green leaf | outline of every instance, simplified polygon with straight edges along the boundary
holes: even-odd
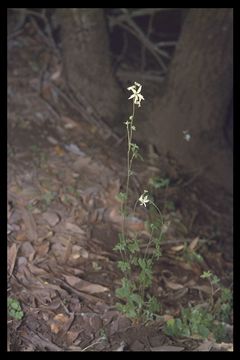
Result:
[[[216,285],[217,284],[221,281],[220,280],[216,275],[213,275],[212,278],[212,284]]]
[[[120,192],[115,196],[116,200],[117,200],[121,202],[123,202],[127,200],[127,194],[123,192]]]
[[[130,295],[130,300],[138,305],[138,307],[142,307],[142,306],[144,302],[142,298],[139,294],[133,293]]]
[[[118,245],[117,243],[113,249],[115,251],[120,251],[120,252],[125,250],[126,248],[126,244],[118,243]]]
[[[7,302],[8,304],[8,312],[9,316],[10,316],[17,320],[21,320],[24,315],[23,310],[22,312],[20,304],[18,300],[12,298],[8,298]]]
[[[141,272],[138,279],[140,283],[141,284],[142,284],[144,288],[147,288],[151,286],[152,282],[152,274],[151,272],[141,271]]]
[[[125,251],[127,248],[127,241],[123,235],[124,234],[119,233],[118,235],[119,241],[115,246],[113,249],[115,251]]]
[[[132,152],[135,153],[139,150],[139,146],[137,144],[133,143],[131,143],[130,146]]]
[[[204,279],[207,279],[211,277],[212,275],[211,271],[204,271],[202,275],[200,277]]]
[[[136,256],[132,256],[131,254],[129,261],[130,259],[130,262],[131,264],[136,266],[138,263],[138,258]]]
[[[174,202],[169,200],[169,202],[168,200],[165,204],[165,208],[170,211],[175,211],[176,209],[175,203]]]
[[[208,337],[209,333],[210,332],[208,328],[202,324],[199,324],[198,330],[198,334],[204,338],[206,339]]]
[[[126,278],[124,278],[120,281],[122,282],[122,287],[117,289],[116,289],[115,293],[117,297],[122,298],[129,298],[131,293],[135,290],[135,286],[133,282],[132,282]]]
[[[232,301],[232,294],[230,290],[226,288],[222,288],[221,291],[221,301],[224,302]]]
[[[10,305],[12,309],[19,310],[21,310],[20,305],[18,301],[14,300],[15,301],[12,301],[11,305]]]
[[[156,247],[154,254],[154,255],[157,261],[158,259],[159,261],[159,259],[162,255],[162,253],[159,247]]]
[[[138,261],[138,263],[142,270],[146,270],[150,269],[152,265],[152,261],[151,259],[139,258]]]
[[[169,178],[164,178],[154,177],[149,179],[149,184],[155,188],[156,189],[165,188],[169,186],[170,180]]]
[[[119,267],[122,272],[130,271],[131,269],[130,263],[125,261],[118,261],[117,263],[118,269]]]
[[[148,305],[148,311],[151,313],[157,313],[160,309],[160,305],[157,300],[156,297],[152,296],[153,297],[149,296]]]
[[[135,239],[132,242],[128,243],[128,250],[131,251],[129,252],[133,254],[140,251],[140,247],[139,240]]]

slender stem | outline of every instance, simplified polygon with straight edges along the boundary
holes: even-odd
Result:
[[[133,217],[135,215],[136,207],[138,203],[139,200],[137,199],[134,205],[133,212]]]
[[[133,122],[135,114],[135,105],[133,100],[133,107],[132,114],[130,118],[130,124],[127,125],[128,144],[128,148],[127,165],[127,178],[126,193],[128,197],[129,186],[129,182],[130,174],[132,163],[132,159],[130,160],[131,145],[132,141],[132,130]]]
[[[131,114],[130,118],[130,122],[131,123],[127,122],[127,133],[128,143],[127,162],[127,175],[126,194],[126,199],[123,203],[122,209],[123,213],[123,217],[122,230],[123,236],[125,237],[126,214],[125,214],[127,207],[128,202],[129,184],[132,163],[133,157],[130,159],[131,148],[132,136],[132,128],[134,119],[135,111],[135,105],[133,100],[132,116]]]
[[[211,279],[209,280],[211,287],[211,307],[213,310],[214,304],[214,290],[213,285]]]
[[[147,256],[147,252],[150,245],[153,241],[153,236],[154,230],[151,230],[150,238],[148,242],[147,246],[144,252],[144,258],[145,260]]]
[[[152,201],[150,201],[150,204],[153,205],[158,212],[161,218],[162,222],[163,225],[163,216],[160,210],[156,204]]]

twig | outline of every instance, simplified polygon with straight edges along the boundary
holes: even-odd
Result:
[[[178,184],[180,185],[178,186],[182,188],[187,186],[190,185],[193,181],[194,183],[195,179],[199,177],[203,173],[204,169],[203,167],[200,167],[192,177],[185,182],[181,184]]]
[[[227,218],[232,216],[230,215],[226,215],[228,214],[221,213],[213,209],[212,207],[202,200],[198,199],[198,202],[207,210],[213,215],[217,217],[221,217],[220,218],[224,217]]]
[[[42,19],[43,20],[44,18],[42,14],[43,13],[36,12],[26,8],[11,8],[11,10],[19,12],[25,13],[25,17],[26,15],[26,14],[38,17]]]
[[[146,64],[146,47],[142,46],[141,53],[141,71],[143,72],[145,68]],[[153,26],[152,27],[153,22],[154,14],[151,14],[150,17],[148,24],[147,35],[147,36],[149,39],[152,32]]]
[[[144,8],[142,9],[134,10],[130,13],[129,11],[128,16],[135,17],[150,15],[155,14],[158,12],[168,11],[172,10],[176,10],[173,8]],[[112,27],[126,20],[126,14],[122,14],[117,16],[109,15],[109,22],[111,27]],[[127,10],[126,8],[125,10]]]
[[[105,336],[103,336],[98,339],[93,343],[89,345],[81,350],[82,352],[85,351],[90,348],[100,343],[104,340],[106,340]]]
[[[122,49],[120,55],[119,54],[116,58],[115,68],[117,68],[118,64],[122,62],[120,61],[123,61],[125,57],[125,55],[127,51],[128,45],[128,41],[127,32],[124,31],[122,35],[123,35],[123,44]]]
[[[86,121],[91,123],[91,121],[89,121],[89,115],[91,115],[91,120],[93,120],[96,126],[101,127],[99,128],[104,129],[104,132],[111,136],[117,141],[121,140],[120,139],[120,137],[112,131],[110,127],[102,118],[95,108],[93,108],[92,104],[91,106],[81,93],[78,94],[78,97],[75,96],[74,92],[69,84],[66,84],[67,88],[68,86],[69,93],[71,93],[76,102],[82,106],[83,104],[84,108],[89,109],[88,111],[88,115],[85,118]],[[79,97],[80,97],[82,102],[82,105],[78,98]],[[84,113],[83,111],[83,115],[85,115]]]
[[[35,18],[34,17],[30,17],[30,20],[33,26],[37,32],[48,46],[53,50],[58,57],[59,58],[61,58],[61,55],[59,49],[58,49],[52,36],[52,34],[50,37],[51,31],[49,31],[49,25],[47,26],[48,28],[47,33],[48,31],[48,36],[46,36],[42,30],[40,28]],[[42,15],[41,19],[44,21],[45,25],[46,25],[48,20],[47,19],[46,17]]]
[[[159,47],[163,47],[176,46],[177,42],[178,41],[161,41],[155,44],[157,45],[155,46]]]
[[[40,347],[49,349],[51,351],[63,351],[64,349],[60,347],[46,339],[40,334],[42,333],[37,334],[33,332],[31,333],[33,334],[29,334],[29,336],[23,334],[23,339],[24,339],[29,343],[30,338],[28,337],[31,337],[31,343],[37,347]]]
[[[65,288],[66,289],[69,291],[70,291],[76,295],[82,300],[92,303],[103,302],[103,300],[99,298],[89,294],[83,292],[75,289],[75,288],[69,285],[64,281],[62,279],[58,279],[58,283],[59,281],[63,289]]]
[[[120,69],[118,70],[117,71],[117,76],[121,77],[120,78],[128,80],[128,81],[132,79],[133,80],[137,79],[141,80],[152,81],[160,83],[162,83],[165,77],[162,72],[161,72],[154,74],[147,72],[142,73],[140,72],[134,72],[126,70]]]
[[[193,239],[189,238],[182,238],[182,239],[166,240],[161,241],[161,245],[176,244],[181,243],[185,243],[183,242],[189,243],[193,241]],[[209,241],[208,239],[198,239],[198,242],[205,243]],[[140,246],[142,247],[143,249],[146,245],[144,244]]]
[[[53,114],[59,121],[59,118],[61,118],[60,114],[58,112],[52,104],[45,98],[44,98],[42,94],[39,94],[39,97],[42,102],[44,102],[44,103]]]
[[[43,91],[44,78],[48,67],[48,63],[46,63],[43,67],[42,71],[41,72],[39,81],[38,92],[39,97],[45,104],[56,117],[58,120],[60,117],[60,115],[53,105],[43,96]]]
[[[161,56],[165,56],[165,57],[169,58],[169,55],[164,51],[159,49],[153,44],[150,41],[144,34],[136,24],[129,17],[128,24],[119,24],[119,26],[131,33],[134,36],[141,42],[142,42],[156,60],[160,65],[162,67],[163,71],[166,71],[166,66],[161,58]]]

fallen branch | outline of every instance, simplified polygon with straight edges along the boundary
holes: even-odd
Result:
[[[120,24],[121,27],[129,32],[141,42],[142,42],[162,68],[164,72],[168,69],[167,68],[162,59],[161,56],[165,56],[165,57],[169,58],[169,55],[164,51],[159,49],[149,40],[135,23],[130,19],[129,18],[128,24]]]
[[[139,9],[128,12],[127,16],[136,17],[151,15],[153,15],[159,12],[174,10],[176,9],[172,8],[141,8],[143,9]],[[109,15],[109,22],[111,27],[118,25],[124,21],[126,20],[126,14],[120,14],[122,15],[115,16]],[[121,9],[124,10],[128,10],[126,9]]]
[[[162,59],[162,57],[169,59],[169,54],[161,49],[156,44],[152,43],[149,39],[140,28],[132,18],[132,14],[126,9],[121,9],[124,13],[123,15],[119,17],[118,16],[118,20],[121,17],[121,21],[115,22],[117,23],[113,24],[121,27],[129,32],[141,42],[145,47],[152,55],[160,65],[164,71],[165,73],[167,69],[167,68]],[[110,20],[110,27],[113,26]]]

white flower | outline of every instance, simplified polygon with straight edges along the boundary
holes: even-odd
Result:
[[[147,195],[148,191],[146,190],[144,190],[144,192],[139,198],[140,205],[142,205],[146,207],[146,205],[150,200],[148,198],[148,193]]]
[[[184,136],[184,139],[189,142],[191,138],[191,136],[188,130],[184,130],[183,132]]]
[[[133,99],[134,104],[138,105],[140,108],[141,104],[141,101],[145,99],[144,98],[141,93],[142,85],[136,82],[133,83],[135,84],[131,86],[127,88],[127,89],[133,93],[128,99]]]

